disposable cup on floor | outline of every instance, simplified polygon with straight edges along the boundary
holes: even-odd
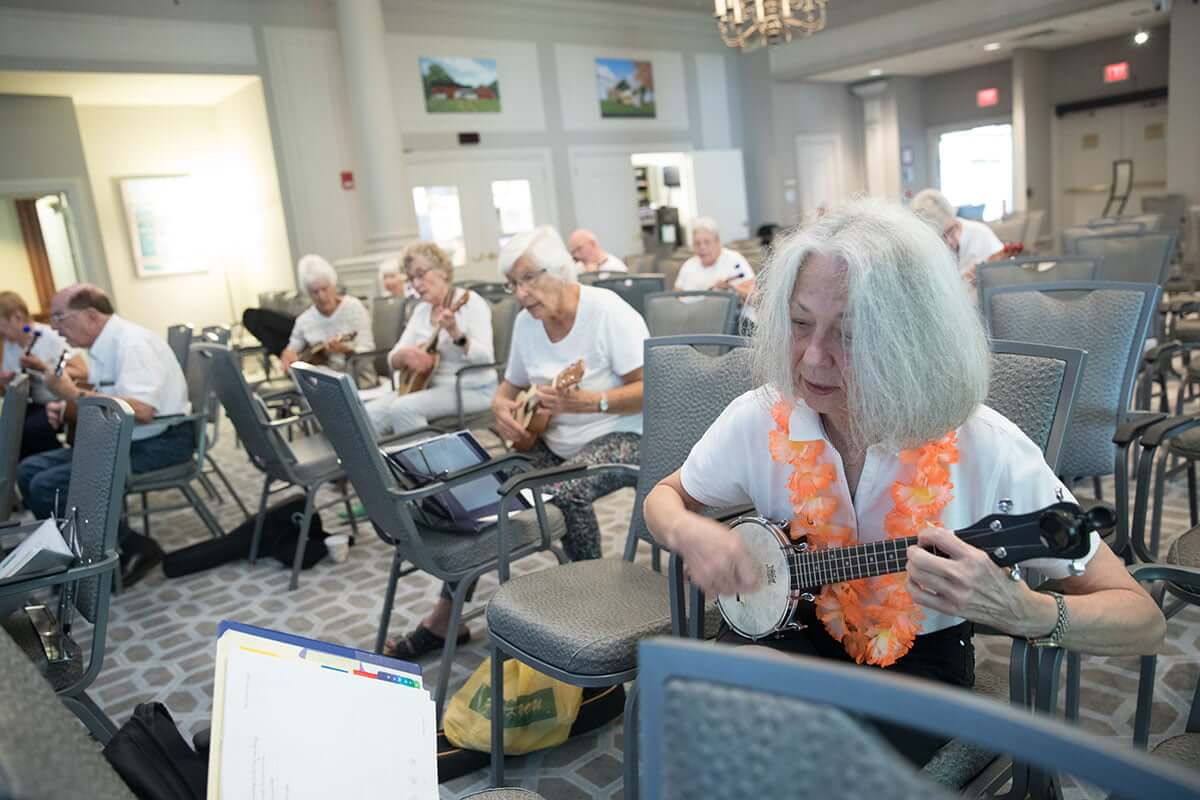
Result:
[[[336,534],[325,537],[325,543],[326,547],[333,561],[339,563],[346,561],[349,557],[350,547],[349,536],[346,534]]]

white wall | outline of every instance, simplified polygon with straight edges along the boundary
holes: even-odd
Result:
[[[923,113],[925,125],[930,128],[961,124],[965,128],[980,120],[1011,116],[1013,98],[1011,61],[999,62],[927,77],[922,82]],[[977,107],[976,91],[987,88],[998,88],[998,105],[985,108]]]
[[[1055,104],[1086,100],[1167,86],[1169,67],[1169,34],[1166,28],[1151,29],[1151,39],[1139,47],[1132,42],[1132,36],[1127,34],[1054,51],[1050,55],[1049,94],[1051,103]],[[1106,85],[1103,80],[1104,65],[1126,60],[1130,65],[1130,80]],[[1185,50],[1196,50],[1200,43],[1193,39]],[[1187,0],[1182,1],[1175,6],[1188,6]]]
[[[36,313],[40,309],[40,305],[23,239],[14,199],[10,197],[0,197],[0,290],[12,291],[20,295],[32,312]]]
[[[1192,203],[1200,203],[1200,125],[1200,92],[1196,85],[1200,70],[1200,4],[1180,2],[1172,10],[1171,23],[1170,73],[1173,90],[1168,98],[1167,173],[1168,191],[1187,195]],[[1192,254],[1193,263],[1197,258],[1197,254]]]
[[[1049,96],[1050,71],[1050,54],[1037,49],[1015,50],[1013,58],[1013,108],[1014,206],[1019,211],[1040,209],[1049,212],[1053,207],[1052,184],[1053,167],[1052,108]],[[1044,222],[1044,229],[1054,230],[1054,220]]]

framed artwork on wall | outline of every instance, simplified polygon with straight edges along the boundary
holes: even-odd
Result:
[[[602,118],[656,118],[656,108],[652,62],[613,58],[596,58],[595,63],[598,101]]]
[[[191,175],[162,175],[118,178],[119,186],[136,274],[140,278],[208,271],[203,254],[203,215],[199,213],[196,188]]]
[[[498,113],[501,109],[496,60],[485,58],[437,57],[419,57],[419,63],[426,109],[430,113]]]

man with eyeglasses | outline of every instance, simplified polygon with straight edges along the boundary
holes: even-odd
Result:
[[[110,298],[100,289],[90,284],[76,284],[57,293],[51,301],[50,325],[74,347],[87,348],[90,362],[89,378],[95,389],[80,389],[68,375],[55,375],[54,365],[37,364],[44,373],[45,386],[59,399],[46,404],[48,420],[55,428],[62,426],[67,405],[87,396],[113,396],[125,401],[134,410],[135,426],[130,447],[130,468],[133,473],[149,472],[188,461],[193,453],[195,434],[191,423],[173,425],[155,420],[161,417],[188,413],[189,407],[186,381],[178,361],[163,338],[115,314]],[[60,448],[28,457],[18,464],[17,480],[25,506],[40,520],[67,510],[54,507],[56,495],[63,504],[69,487],[73,449]],[[162,560],[163,551],[152,539],[133,532],[123,520],[119,533],[123,585],[128,588]]]

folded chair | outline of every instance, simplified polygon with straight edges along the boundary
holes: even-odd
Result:
[[[22,373],[14,376],[7,387],[0,410],[0,523],[7,521],[11,515],[14,498],[14,490],[17,466],[19,462],[23,431],[29,396],[29,375]]]

